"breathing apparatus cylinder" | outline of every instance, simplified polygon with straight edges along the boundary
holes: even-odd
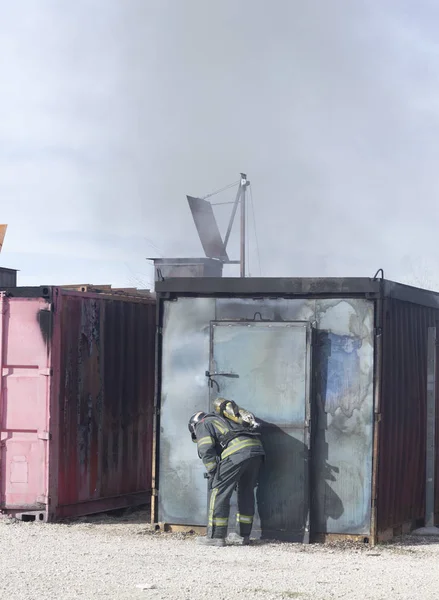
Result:
[[[259,427],[259,425],[256,421],[255,416],[250,412],[245,409],[240,407],[233,401],[222,398],[216,398],[213,404],[214,412],[238,424],[251,429],[255,429]]]

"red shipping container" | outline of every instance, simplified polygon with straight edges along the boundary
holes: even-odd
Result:
[[[128,297],[69,291],[56,287],[14,288],[0,294],[0,511],[23,519],[48,521],[149,503],[151,494],[152,432],[154,392],[155,336],[155,301],[147,297]]]

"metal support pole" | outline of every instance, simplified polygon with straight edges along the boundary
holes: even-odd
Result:
[[[228,227],[224,241],[224,248],[226,251],[234,223],[239,203],[241,203],[241,227],[240,238],[241,236],[240,245],[240,261],[237,262],[240,264],[240,277],[246,277],[246,187],[250,184],[245,173],[241,173],[241,178]],[[234,264],[236,261],[228,261],[228,264]]]
[[[428,332],[427,378],[427,412],[426,435],[426,468],[425,527],[414,531],[418,535],[439,535],[439,528],[435,527],[434,523],[435,507],[435,473],[436,459],[435,436],[436,386],[436,327],[429,327]]]
[[[246,278],[246,190],[247,182],[245,174],[241,174],[242,179],[241,180],[241,251],[240,255],[241,259],[241,265],[240,274],[241,278]]]
[[[241,195],[242,188],[241,187],[241,182],[240,184],[237,193],[232,212],[227,231],[225,236],[224,243],[224,248],[226,251],[230,236],[233,226],[236,214],[240,199]]]

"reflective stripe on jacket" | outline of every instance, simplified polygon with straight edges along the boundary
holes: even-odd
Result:
[[[207,471],[212,474],[216,469],[218,462],[227,458],[233,455],[234,459],[240,462],[257,455],[261,456],[265,455],[262,443],[258,437],[254,436],[248,436],[242,433],[242,427],[217,415],[208,415],[196,425],[197,446],[199,457],[202,459]],[[240,434],[231,440],[224,449],[220,443],[222,436],[231,431],[235,431]]]

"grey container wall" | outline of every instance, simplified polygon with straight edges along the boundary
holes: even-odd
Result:
[[[206,490],[202,465],[187,432],[187,417],[197,409],[208,410],[211,400],[205,372],[211,368],[212,324],[265,322],[270,323],[305,322],[312,326],[310,448],[303,454],[309,466],[309,479],[303,483],[309,487],[310,526],[313,538],[337,535],[367,538],[373,541],[407,523],[413,524],[423,513],[422,461],[425,454],[425,440],[426,330],[438,317],[439,295],[381,280],[357,279],[170,279],[157,284],[160,327],[157,381],[156,477],[157,499],[154,517],[174,525],[206,525]],[[246,363],[253,363],[255,383],[267,395],[267,407],[257,407],[267,421],[276,419],[276,397],[283,393],[278,387],[270,391],[269,382],[275,377],[267,364],[288,365],[283,349],[257,347],[246,352]],[[415,482],[419,489],[414,502],[411,494],[403,493],[400,474],[404,472],[403,464],[409,455],[420,468],[403,477],[405,489]],[[278,474],[284,483],[275,493],[287,493],[289,473]],[[416,415],[417,435],[408,435],[411,415]],[[410,375],[405,370],[401,380],[397,375],[409,362],[411,366]]]

